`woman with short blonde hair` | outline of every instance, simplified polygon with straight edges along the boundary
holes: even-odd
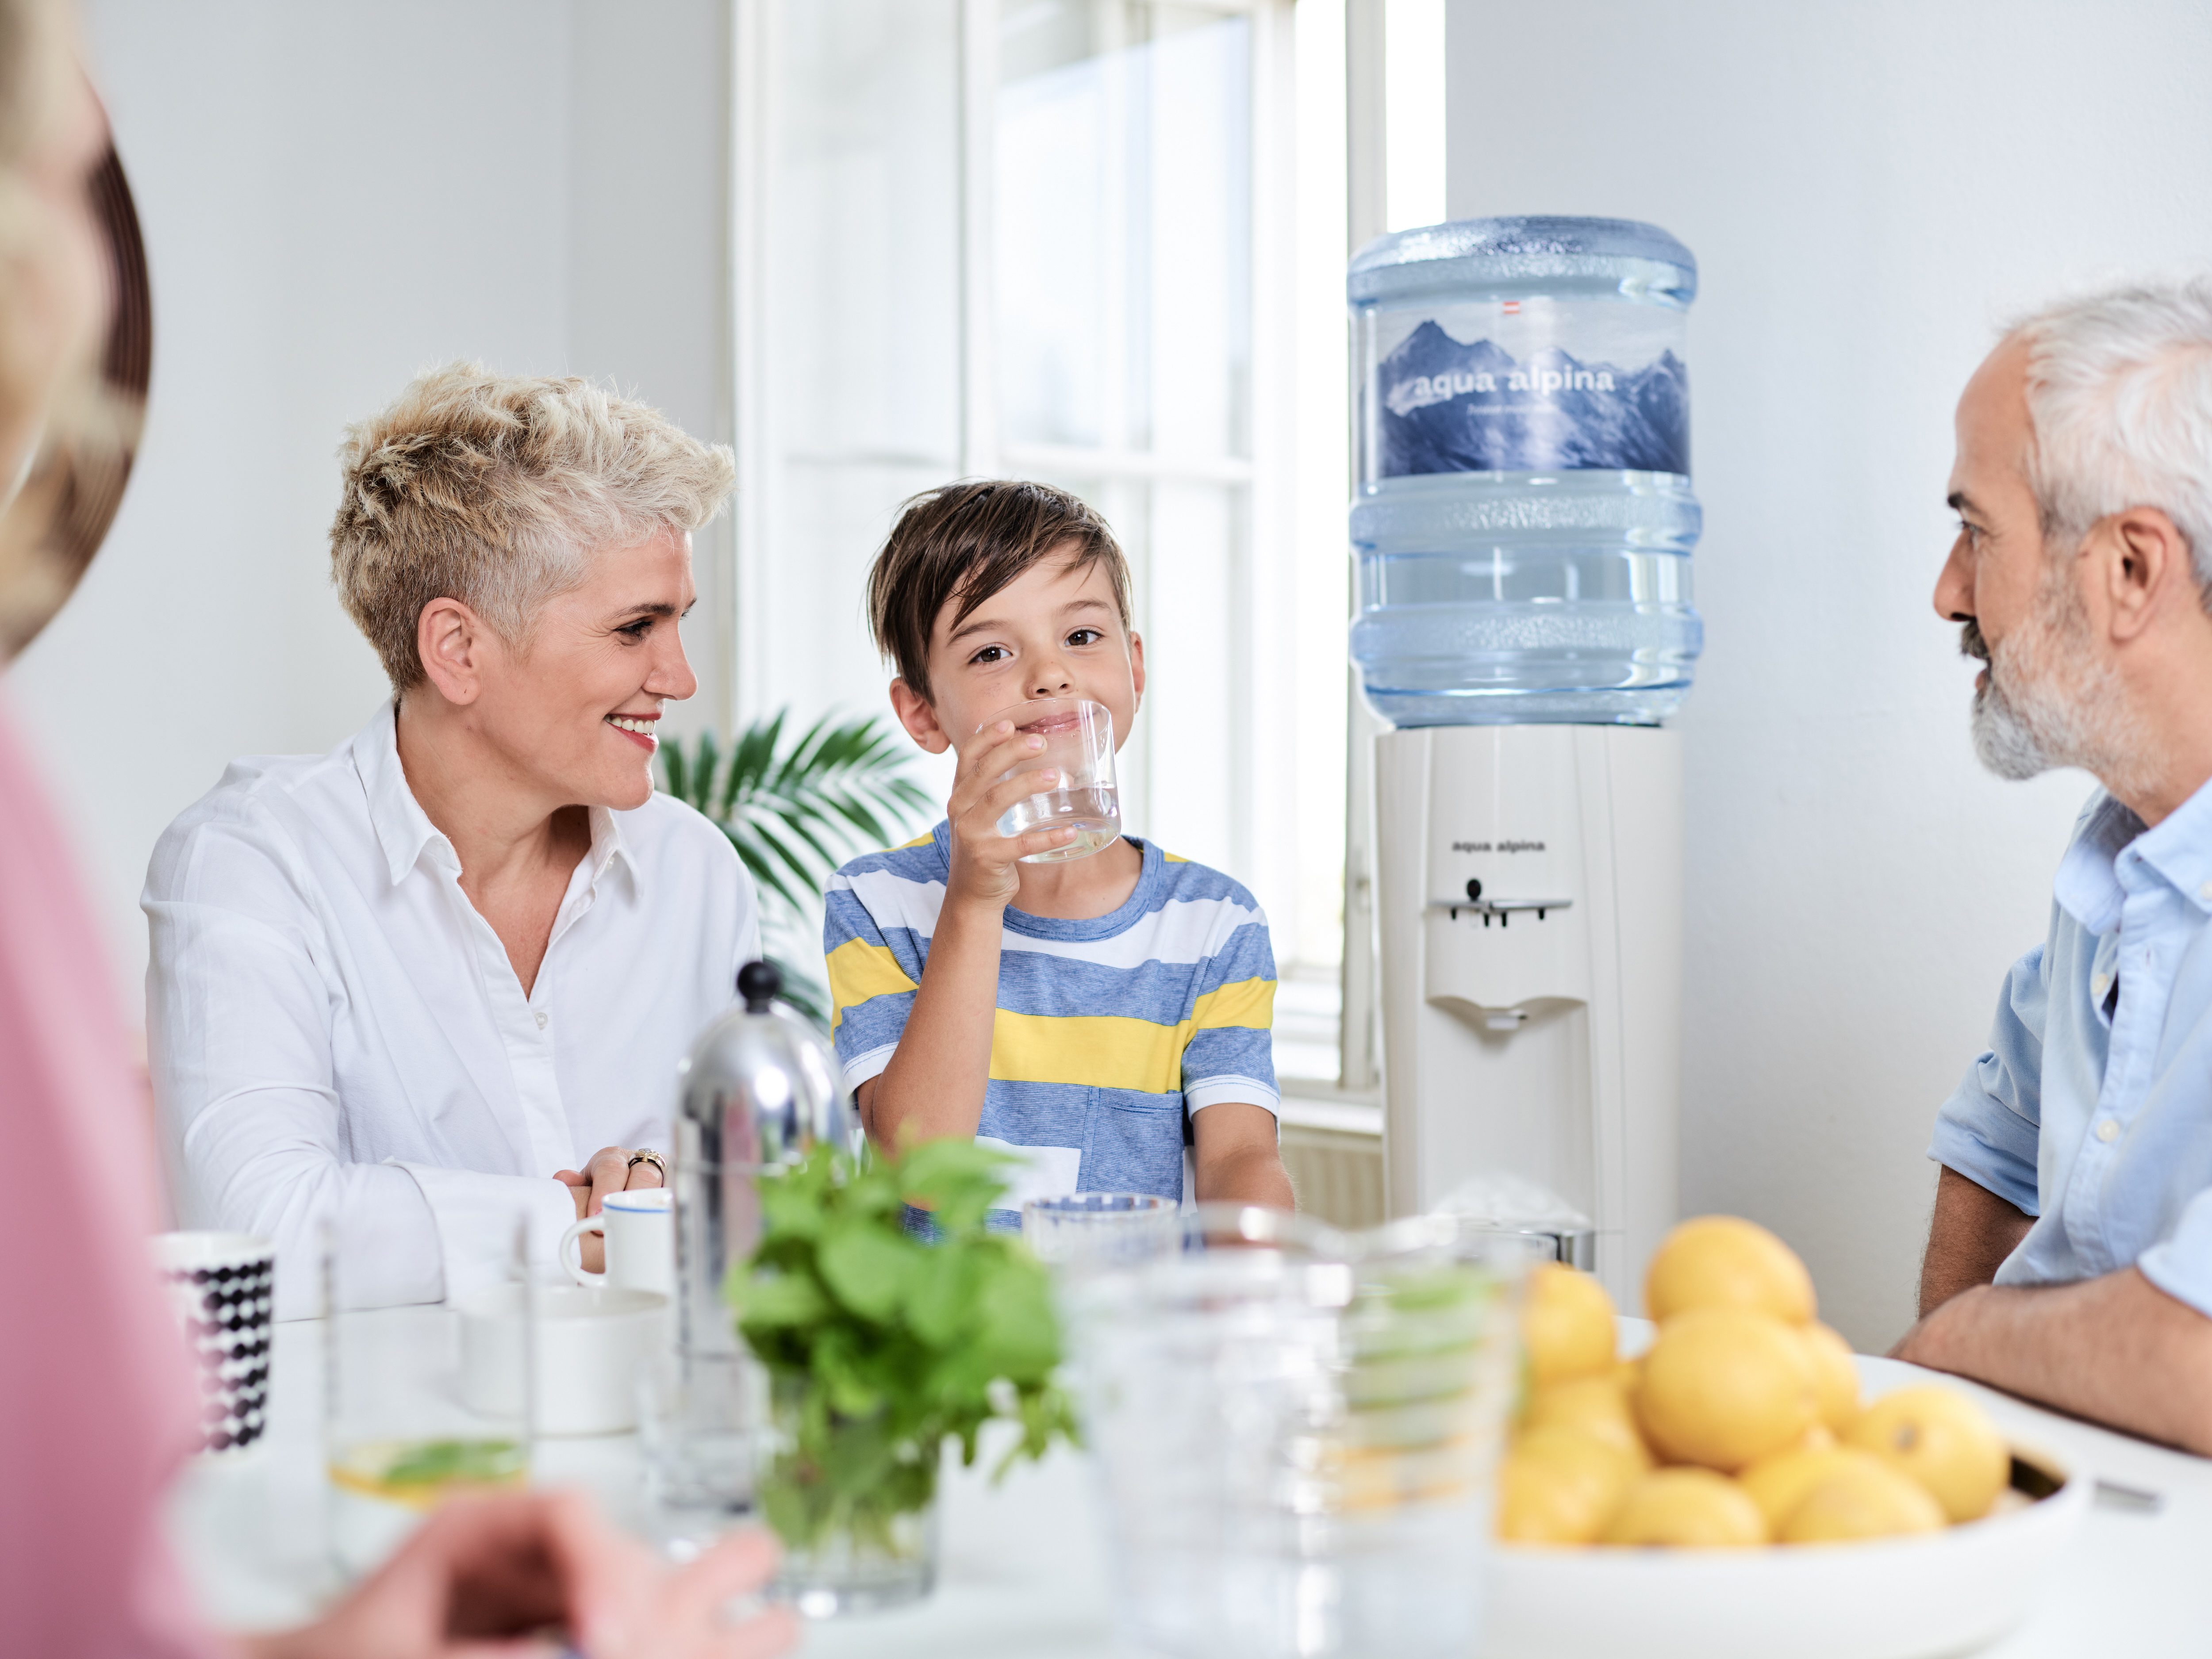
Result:
[[[348,1238],[372,1240],[370,1301],[396,1304],[459,1294],[499,1274],[519,1217],[526,1217],[532,1255],[550,1257],[560,1232],[615,1190],[660,1184],[677,1064],[698,1029],[728,1002],[736,967],[758,951],[756,895],[726,837],[697,813],[653,789],[652,764],[663,706],[695,692],[678,624],[693,600],[690,536],[722,506],[734,481],[730,451],[691,439],[655,411],[577,378],[507,377],[465,362],[430,372],[348,434],[330,546],[339,596],[384,663],[394,696],[354,738],[324,757],[240,760],[161,838],[143,899],[151,927],[148,1032],[155,1086],[187,1223],[258,1232],[277,1241],[279,1313],[313,1311],[319,1225],[342,1217]]]

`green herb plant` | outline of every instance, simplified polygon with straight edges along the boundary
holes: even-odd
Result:
[[[1062,1346],[1046,1271],[1016,1238],[986,1230],[985,1214],[1004,1189],[1005,1155],[962,1139],[921,1142],[895,1159],[856,1160],[843,1149],[822,1145],[803,1164],[760,1183],[763,1237],[744,1275],[732,1273],[725,1287],[744,1339],[765,1368],[793,1437],[760,1486],[763,1511],[788,1548],[810,1551],[843,1534],[862,1547],[893,1550],[891,1523],[930,1505],[945,1438],[958,1438],[963,1464],[974,1464],[981,1427],[994,1417],[1015,1420],[1021,1432],[995,1474],[1020,1457],[1041,1458],[1057,1438],[1076,1438],[1071,1404],[1054,1379]],[[909,1201],[932,1210],[943,1238],[926,1243],[904,1231],[903,1209]]]

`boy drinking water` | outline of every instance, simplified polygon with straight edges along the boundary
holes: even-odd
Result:
[[[886,1149],[911,1140],[970,1135],[1021,1158],[995,1226],[1014,1226],[1026,1199],[1103,1190],[1182,1197],[1187,1124],[1198,1199],[1293,1207],[1277,1148],[1270,1030],[1276,977],[1266,920],[1251,895],[1225,875],[1131,838],[1066,863],[1020,862],[1073,842],[1077,831],[1048,826],[1004,838],[996,826],[1014,803],[1065,785],[1038,756],[1045,742],[1002,714],[1034,698],[1088,698],[1110,711],[1116,748],[1126,742],[1146,683],[1142,639],[1130,630],[1127,566],[1107,524],[1073,494],[1040,483],[986,481],[951,485],[910,501],[874,563],[867,586],[872,635],[897,672],[890,691],[899,720],[924,750],[959,756],[946,817],[927,838],[848,863],[829,885],[824,936],[837,1051],[870,1136]]]

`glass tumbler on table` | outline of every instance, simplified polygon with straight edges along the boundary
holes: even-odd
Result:
[[[465,1340],[461,1312],[451,1305],[380,1305],[380,1227],[373,1219],[340,1215],[325,1229],[325,1450],[330,1555],[341,1576],[355,1578],[375,1568],[443,1499],[464,1491],[526,1486],[531,1470],[534,1303],[522,1264],[520,1217],[513,1275],[524,1279],[514,1318],[489,1340]]]
[[[1172,1200],[1152,1194],[1087,1192],[1028,1201],[1023,1207],[1023,1237],[1038,1259],[1051,1267],[1077,1272],[1138,1264],[1182,1250],[1180,1208]]]
[[[1133,1648],[1183,1659],[1460,1659],[1480,1650],[1482,1577],[1491,1527],[1492,1474],[1516,1370],[1514,1323],[1522,1251],[1467,1236],[1448,1218],[1424,1217],[1349,1238],[1279,1213],[1202,1206],[1188,1218],[1182,1253],[1072,1282],[1068,1299],[1085,1439],[1097,1456],[1121,1634]]]
[[[1024,863],[1064,862],[1090,856],[1111,845],[1121,834],[1111,711],[1100,703],[1080,698],[1036,699],[999,711],[976,729],[978,737],[1002,721],[1012,722],[1017,733],[1043,737],[1042,751],[1000,777],[1001,783],[1022,772],[1051,767],[1060,773],[1051,788],[1016,802],[1002,814],[996,826],[1000,835],[1010,838],[1035,831],[1065,828],[1077,832],[1072,843],[1025,856]]]

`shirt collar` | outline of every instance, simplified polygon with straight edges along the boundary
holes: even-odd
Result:
[[[594,885],[618,857],[628,872],[633,890],[641,900],[646,896],[643,872],[633,851],[629,848],[622,834],[621,822],[623,814],[604,806],[592,806],[587,809],[591,839],[589,858],[592,879]]]
[[[397,749],[396,702],[387,702],[353,742],[356,764],[364,786],[370,821],[386,861],[389,880],[396,886],[415,869],[426,847],[435,847],[442,856],[440,861],[459,873],[458,857],[447,837],[430,821],[409,787]],[[640,899],[645,897],[642,871],[622,834],[620,814],[602,805],[587,808],[591,841],[588,859],[593,885],[620,857]]]
[[[389,880],[396,886],[415,869],[426,846],[436,845],[457,871],[458,859],[449,841],[428,818],[409,788],[397,749],[396,700],[387,701],[352,743],[356,764],[365,788],[370,821],[386,860]]]
[[[2148,829],[2135,812],[2103,791],[2094,797],[2062,862],[2054,885],[2054,896],[2060,906],[2094,935],[2107,933],[2118,924],[2126,893],[2118,869],[2123,861],[2148,867],[2202,911],[2212,914],[2212,782],[2208,782],[2154,828]]]
[[[2141,834],[2132,845],[2135,854],[2202,911],[2212,912],[2212,781],[2209,781],[2154,828]]]

